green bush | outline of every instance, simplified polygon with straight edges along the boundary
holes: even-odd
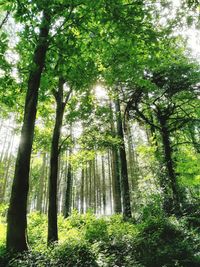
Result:
[[[98,257],[98,261],[99,265],[103,267],[106,266],[110,267],[114,266],[116,267],[120,266],[133,267],[140,267],[141,265],[136,261],[133,248],[133,240],[135,236],[138,232],[137,227],[133,224],[129,222],[124,222],[121,215],[112,215],[107,223],[108,233],[108,240],[102,240],[96,244],[96,248]]]
[[[52,267],[98,267],[95,256],[87,242],[81,241],[83,242],[72,241],[66,242],[62,244],[53,246],[53,247],[45,251],[41,252],[37,252],[33,251],[25,252],[16,256],[7,263],[7,265],[0,265],[6,267],[45,267],[45,266]]]
[[[27,251],[29,252],[26,252],[19,254],[9,261],[8,265],[4,266],[7,267],[37,267],[56,266],[52,264],[51,265],[51,260],[43,253],[36,252],[32,251]]]
[[[29,245],[33,248],[37,250],[40,250],[46,247],[47,237],[47,216],[38,212],[33,212],[28,215],[28,239]]]
[[[89,213],[81,215],[74,211],[71,217],[66,219],[62,216],[58,216],[59,234],[59,239],[60,243],[55,245],[48,249],[46,247],[47,223],[47,216],[36,212],[29,214],[28,221],[29,244],[33,247],[31,251],[14,256],[7,253],[5,249],[5,232],[6,226],[4,217],[0,226],[4,237],[0,241],[0,266],[5,267],[46,267],[83,267],[93,267],[97,266],[102,267],[177,267],[200,267],[200,238],[198,225],[190,224],[190,216],[186,215],[180,218],[173,216],[167,218],[162,211],[158,202],[155,206],[152,203],[143,209],[142,214],[137,224],[130,221],[124,223],[122,215],[115,215],[108,217],[96,218],[93,214]],[[195,211],[192,215],[197,218]]]
[[[70,267],[93,267],[98,266],[97,261],[96,263],[96,258],[90,247],[88,243],[83,240],[82,241],[82,242],[73,241],[69,242],[66,242],[58,246],[57,246],[53,249],[51,257],[53,258],[53,264],[56,266],[65,267],[63,266]]]
[[[85,239],[92,243],[100,241],[104,241],[108,240],[108,224],[105,220],[101,218],[102,219],[97,219],[87,222],[84,228],[84,233]]]
[[[165,218],[152,218],[142,224],[140,227],[140,232],[135,239],[134,252],[135,250],[136,259],[141,262],[144,266],[153,267],[157,267],[166,266],[170,267],[179,266],[187,267],[196,266],[200,266],[198,262],[194,257],[194,253],[192,245],[192,241],[188,239],[185,233],[175,225],[169,222],[169,220]]]
[[[72,227],[75,228],[80,228],[84,226],[86,222],[87,219],[95,218],[95,216],[94,215],[90,213],[84,214],[79,214],[77,210],[75,208],[72,212],[71,216],[67,218],[67,219]]]
[[[99,242],[98,245],[97,249],[98,261],[99,265],[103,267],[119,267],[124,266],[128,267],[141,266],[137,261],[136,263],[135,254],[134,256],[133,244],[132,239],[125,236],[123,239],[117,239],[117,238],[110,240],[106,242]]]
[[[11,256],[6,250],[6,249],[5,245],[0,245],[0,266],[2,267],[7,266],[8,263]]]

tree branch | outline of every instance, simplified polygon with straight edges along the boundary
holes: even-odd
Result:
[[[4,18],[0,24],[0,30],[3,26],[7,21],[9,17],[10,13],[10,11],[7,11],[7,12]]]
[[[61,150],[61,149],[63,145],[67,140],[70,136],[69,134],[61,143],[59,146],[58,151],[59,155]]]

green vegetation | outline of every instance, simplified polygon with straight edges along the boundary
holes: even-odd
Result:
[[[0,262],[1,266],[62,266],[67,266],[71,267],[78,266],[118,266],[137,267],[141,266],[154,267],[165,266],[169,267],[178,266],[182,267],[199,266],[200,262],[199,247],[200,241],[200,237],[198,233],[200,227],[200,223],[193,225],[191,222],[191,216],[184,216],[178,219],[173,216],[167,218],[159,208],[155,208],[156,203],[153,203],[147,207],[146,206],[137,221],[124,222],[121,215],[115,215],[107,217],[97,218],[91,213],[81,215],[75,210],[69,218],[65,219],[60,215],[58,219],[59,225],[59,244],[54,244],[48,248],[46,246],[47,224],[47,216],[35,212],[30,214],[28,220],[28,233],[29,237],[30,251],[15,255],[6,253],[5,246],[5,234],[1,241],[0,250]],[[5,221],[2,216],[1,228],[6,229]],[[193,214],[193,220],[198,220],[199,216]]]
[[[200,8],[199,1],[151,0],[5,0],[0,2],[0,267],[31,266],[140,267],[200,267],[200,107],[199,14]]]

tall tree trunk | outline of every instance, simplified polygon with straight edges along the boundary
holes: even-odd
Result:
[[[37,211],[42,212],[42,205],[43,201],[44,187],[45,176],[46,160],[46,153],[43,153],[43,161],[40,173],[39,181],[39,185],[37,197],[36,208]]]
[[[72,154],[72,149],[70,146],[69,153],[69,158],[67,174],[67,185],[65,199],[64,213],[64,217],[66,218],[70,215],[72,203],[72,199],[73,195],[72,197],[73,192],[72,188],[73,184],[71,183],[73,183],[72,178],[72,168],[70,160],[70,158]],[[74,207],[74,204],[73,205]]]
[[[121,185],[122,189],[123,209],[123,213],[124,219],[132,218],[131,217],[131,211],[130,194],[129,187],[128,174],[127,163],[125,147],[124,138],[123,128],[121,115],[120,102],[118,97],[115,102],[116,113],[117,119],[117,129],[118,137],[120,138],[121,142],[119,150],[121,165]]]
[[[50,164],[49,183],[49,196],[48,217],[48,244],[50,244],[58,240],[57,216],[57,189],[58,181],[59,159],[59,142],[62,124],[65,105],[63,101],[63,97],[64,85],[65,82],[61,76],[59,79],[58,91],[55,92],[56,106],[57,104],[56,111],[56,117],[51,146]]]
[[[113,147],[112,150],[112,162],[111,160],[112,174],[113,196],[114,212],[117,213],[121,213],[122,211],[121,194],[121,190],[120,171],[119,160],[118,149],[115,147]],[[111,120],[111,130],[114,136],[117,136],[114,121],[113,111],[112,109],[112,105],[110,102]]]
[[[48,161],[50,161],[49,157],[49,153],[47,153],[46,158],[47,156],[46,162],[47,162],[45,170],[45,174],[46,180],[45,178],[45,183],[44,188],[45,186],[44,197],[44,204],[43,211],[46,215],[48,212],[48,202],[49,188],[48,184],[49,170],[49,166],[50,162]]]
[[[174,167],[173,155],[172,157],[173,152],[170,140],[170,134],[168,130],[167,123],[165,119],[165,117],[160,114],[159,119],[160,124],[161,128],[161,134],[163,146],[164,158],[164,163],[166,167],[167,174],[166,187],[170,185],[172,193],[173,203],[175,210],[179,212],[180,210],[180,200],[178,187],[176,175]],[[167,181],[168,179],[169,181],[169,182]]]
[[[80,199],[80,213],[83,214],[84,212],[84,191],[85,185],[84,181],[85,183],[84,167],[82,167],[81,176],[81,184]]]
[[[95,165],[96,161],[96,154],[95,157],[92,162],[92,165],[93,169],[92,167],[93,175],[93,190],[92,194],[93,206],[94,214],[96,214],[96,209],[97,203],[96,199],[97,201],[97,192],[96,181],[97,183],[96,174],[96,163]]]
[[[9,136],[10,135],[6,134],[3,144],[2,151],[1,149],[0,163],[3,162],[5,155],[6,152],[4,152],[8,149],[6,148],[7,144],[7,140]]]
[[[2,187],[0,191],[0,203],[5,201],[6,190],[7,188],[8,180],[8,176],[11,162],[12,158],[12,151],[14,139],[14,135],[12,135],[10,140],[9,141],[9,146],[8,144],[6,155],[4,160],[5,162],[5,167],[3,175],[4,176],[2,182]]]
[[[65,201],[66,193],[67,185],[67,181],[68,165],[68,158],[67,160],[68,156],[68,150],[66,150],[66,160],[64,162],[65,166],[64,171],[64,180],[63,178],[64,182],[63,180],[64,183],[62,187],[62,213],[64,217],[65,207]]]
[[[105,172],[105,167],[104,156],[102,156],[102,192],[103,208],[103,213],[105,216],[106,212],[106,187]]]
[[[16,161],[14,178],[13,183],[8,214],[7,237],[6,246],[7,244],[7,249],[19,252],[23,251],[28,249],[27,240],[27,235],[26,231],[27,227],[27,219],[26,215],[27,209],[27,200],[29,185],[29,176],[30,162],[33,139],[35,122],[37,106],[38,96],[38,88],[39,90],[41,76],[45,62],[46,53],[48,48],[48,38],[50,22],[50,16],[48,12],[43,12],[43,18],[41,23],[39,36],[37,45],[34,53],[33,62],[28,82],[28,88],[25,103],[24,117],[23,122],[19,147]]]
[[[95,165],[97,167],[95,167],[96,187],[95,185],[96,189],[96,212],[97,214],[101,214],[101,186],[100,175],[98,165],[98,156],[96,156]]]
[[[110,157],[110,150],[108,150],[108,175],[109,189],[109,193],[110,209],[110,214],[114,213],[113,212],[113,205],[112,196],[113,192],[112,185],[112,174],[111,176],[112,169]]]
[[[89,205],[89,180],[88,165],[86,162],[85,177],[85,200],[86,210],[85,208],[86,212],[87,212]]]
[[[89,164],[89,207],[91,210],[92,206],[92,162],[90,159]]]

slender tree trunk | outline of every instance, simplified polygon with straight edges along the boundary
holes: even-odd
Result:
[[[116,113],[117,119],[117,129],[118,137],[120,138],[121,142],[120,148],[119,150],[121,165],[121,185],[122,189],[123,209],[123,213],[124,219],[132,218],[131,217],[131,211],[130,194],[129,187],[128,174],[127,163],[125,147],[124,140],[123,126],[122,123],[121,112],[119,98],[117,98],[117,99],[115,102]]]
[[[0,203],[5,201],[6,190],[7,188],[8,180],[8,176],[11,162],[12,156],[12,152],[14,137],[14,135],[12,135],[7,149],[6,155],[4,160],[5,162],[5,169],[3,174],[4,178],[2,182],[2,188],[0,194]]]
[[[85,201],[86,199],[85,203],[86,207],[86,212],[87,212],[89,205],[89,181],[88,168],[88,164],[86,164],[85,177]]]
[[[69,159],[67,175],[67,184],[65,200],[64,217],[66,218],[70,215],[72,203],[72,198],[74,199],[72,195],[74,193],[72,189],[73,189],[72,186],[73,186],[72,181],[72,168],[71,164],[70,159]],[[69,151],[69,158],[71,157],[72,153],[72,148],[70,148]],[[74,204],[73,205],[74,207]]]
[[[103,213],[105,216],[106,212],[106,187],[105,172],[105,167],[104,156],[102,156],[102,192],[103,208]]]
[[[92,206],[92,162],[90,159],[89,164],[89,207],[91,210]]]
[[[167,124],[165,119],[163,116],[159,116],[159,120],[161,127],[161,134],[163,146],[164,158],[164,162],[166,167],[167,175],[169,182],[170,183],[167,182],[166,186],[168,186],[170,184],[172,192],[173,198],[173,202],[175,210],[176,211],[180,211],[180,202],[179,193],[176,175],[174,167],[173,155],[172,157],[173,152],[170,140],[170,134],[168,130]]]
[[[57,216],[57,189],[58,181],[59,159],[59,142],[61,130],[64,111],[65,106],[63,100],[63,92],[64,80],[60,77],[59,80],[58,90],[55,94],[56,102],[57,105],[56,110],[56,116],[55,123],[52,140],[51,147],[50,163],[49,184],[49,196],[48,217],[48,243],[49,245],[53,242],[57,241],[58,239]]]
[[[100,175],[98,165],[98,156],[96,156],[95,165],[95,173],[96,187],[95,185],[96,191],[96,212],[97,214],[101,214],[101,186]]]
[[[64,178],[63,190],[62,195],[62,213],[64,217],[65,207],[65,201],[67,186],[67,181],[68,165],[68,159],[67,161],[68,154],[68,150],[66,150],[66,158],[65,163]]]
[[[84,212],[84,191],[85,185],[84,181],[85,182],[84,168],[83,166],[81,173],[81,190],[80,194],[81,192],[80,197],[80,213],[83,214]]]
[[[110,212],[112,215],[113,211],[113,205],[112,196],[113,192],[112,187],[112,179],[111,170],[112,172],[111,168],[112,169],[110,157],[110,152],[108,149],[108,174],[109,188],[109,192],[110,208]]]
[[[96,163],[95,165],[96,161],[96,155],[92,163],[94,164],[92,164],[93,168],[92,170],[93,172],[93,204],[94,214],[96,214],[96,209],[97,203],[96,199],[97,201],[97,194],[96,189],[97,191],[96,182],[97,182],[96,175]]]
[[[9,208],[8,212],[7,239],[7,249],[19,252],[23,251],[28,249],[27,240],[27,235],[26,231],[27,227],[27,219],[26,215],[27,209],[27,200],[29,185],[29,174],[30,162],[33,139],[35,122],[37,105],[38,97],[38,88],[39,90],[41,76],[45,62],[46,53],[48,48],[48,37],[50,22],[50,16],[48,12],[44,12],[42,21],[41,23],[39,36],[37,45],[34,54],[33,63],[28,82],[28,88],[25,103],[25,107],[23,123],[22,127],[20,143],[16,160],[15,171],[11,195]]]
[[[40,174],[39,181],[39,185],[37,197],[36,208],[36,210],[42,212],[42,205],[43,201],[44,187],[45,176],[46,160],[46,153],[43,153],[43,161]]]
[[[7,140],[9,136],[10,135],[6,134],[3,144],[3,147],[1,153],[0,159],[0,163],[2,163],[4,159],[5,155],[6,152],[4,152],[8,149],[6,148],[7,144]]]
[[[122,211],[121,194],[121,190],[120,171],[119,160],[118,149],[115,147],[113,147],[112,152],[112,160],[111,164],[112,168],[112,178],[113,196],[114,212],[117,213],[121,213]],[[112,105],[110,102],[111,120],[111,131],[112,131],[114,136],[116,136],[116,131],[114,121],[113,111],[112,109]]]
[[[44,188],[45,186],[44,199],[44,206],[43,211],[46,215],[48,212],[48,202],[49,188],[48,184],[49,170],[49,152],[46,156],[47,158],[46,160],[47,162],[45,170],[45,177],[46,177],[45,181],[45,185]]]

